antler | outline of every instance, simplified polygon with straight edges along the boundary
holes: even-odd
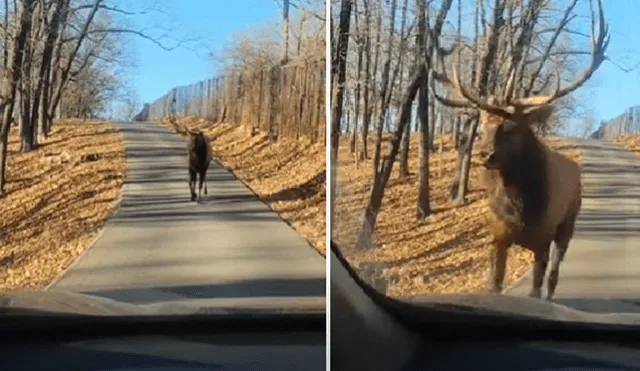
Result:
[[[595,30],[593,10],[591,20],[591,40],[592,48],[590,65],[570,85],[560,88],[561,80],[560,73],[557,73],[557,83],[555,91],[552,95],[537,95],[524,98],[514,99],[511,103],[515,108],[519,110],[532,107],[546,105],[572,92],[584,84],[593,74],[599,67],[606,58],[605,53],[610,40],[608,30],[608,26],[605,22],[601,0],[597,0],[598,4],[599,22],[598,38],[596,39],[594,34]],[[594,1],[590,0],[592,6]]]
[[[449,79],[446,73],[446,69],[443,67],[443,73],[439,73],[432,69],[432,77],[431,81],[432,89],[434,95],[438,101],[447,106],[458,108],[473,108],[478,109],[506,118],[511,118],[515,113],[512,107],[503,107],[495,103],[495,99],[491,97],[484,99],[474,92],[462,85],[459,79],[459,58],[456,57],[453,70],[453,79]],[[460,98],[448,98],[440,96],[436,91],[434,85],[435,79],[444,85],[453,97],[462,97]],[[441,65],[444,65],[441,57]]]
[[[180,124],[172,117],[170,117],[169,121],[170,123],[176,131],[177,133],[182,134],[186,133],[187,134],[197,135],[202,132],[200,131],[202,130],[197,129],[194,131],[181,124]]]
[[[605,22],[601,0],[597,0],[599,9],[599,32],[597,40],[594,36],[595,29],[593,13],[591,21],[591,28],[592,58],[589,67],[572,83],[566,87],[560,88],[560,73],[557,73],[557,85],[555,91],[552,95],[538,95],[506,101],[504,106],[497,104],[496,99],[492,97],[484,98],[462,85],[459,80],[459,61],[457,57],[453,71],[453,79],[448,78],[442,56],[440,60],[444,71],[440,74],[433,69],[431,82],[433,94],[439,102],[447,106],[458,108],[472,108],[479,109],[504,118],[511,119],[523,113],[525,109],[548,104],[572,92],[585,83],[594,73],[606,58],[604,54],[609,42],[608,26]],[[451,94],[455,98],[445,98],[436,92],[434,84],[437,79]],[[505,93],[509,96],[514,87],[515,70],[511,70]],[[438,55],[442,50],[438,46]]]

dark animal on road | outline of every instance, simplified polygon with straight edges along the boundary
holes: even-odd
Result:
[[[552,102],[570,93],[586,82],[605,59],[604,53],[609,41],[602,8],[599,0],[599,34],[596,38],[592,28],[592,59],[588,68],[571,84],[561,88],[559,75],[555,92],[551,95],[540,95],[521,98],[512,98],[515,72],[511,73],[502,99],[492,95],[485,97],[461,84],[458,78],[459,73],[453,68],[453,80],[446,76],[446,72],[434,74],[435,78],[444,84],[454,98],[446,98],[436,94],[436,98],[445,105],[452,107],[478,110],[483,135],[480,148],[483,164],[482,179],[487,190],[489,209],[487,226],[492,237],[492,250],[490,254],[489,292],[502,293],[505,274],[508,248],[515,244],[534,252],[533,280],[529,295],[540,299],[542,295],[542,287],[549,260],[551,261],[547,282],[546,300],[552,300],[558,283],[560,263],[564,260],[582,202],[581,170],[578,164],[561,154],[552,150],[539,140],[531,128],[532,124],[546,122],[554,110]],[[555,248],[551,251],[551,241],[555,242]]]
[[[210,144],[208,138],[200,131],[187,131],[188,135],[188,156],[189,178],[189,185],[191,196],[191,201],[195,201],[197,196],[197,201],[200,202],[203,185],[204,183],[204,194],[207,195],[207,187],[205,179],[208,168],[212,158],[212,153]],[[196,180],[199,180],[198,194],[196,195],[195,190]]]

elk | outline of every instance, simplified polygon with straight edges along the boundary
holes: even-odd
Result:
[[[483,168],[481,172],[484,185],[487,191],[489,210],[487,217],[487,226],[492,238],[488,279],[489,292],[502,293],[508,250],[514,243],[531,251],[534,257],[532,286],[529,293],[530,297],[541,298],[543,283],[550,259],[550,270],[548,274],[546,300],[552,300],[559,280],[559,269],[574,233],[574,227],[582,202],[581,168],[577,163],[548,147],[539,139],[531,128],[531,124],[545,122],[554,111],[552,102],[574,91],[588,80],[605,59],[605,51],[609,43],[608,28],[605,24],[601,1],[598,0],[599,12],[599,35],[595,38],[593,21],[591,27],[592,43],[591,64],[570,84],[562,88],[559,74],[554,94],[548,95],[536,95],[520,98],[512,98],[515,73],[513,69],[506,84],[504,97],[489,94],[485,97],[460,83],[457,62],[451,79],[444,73],[433,73],[434,80],[440,81],[450,93],[451,98],[442,97],[433,89],[435,98],[448,107],[478,110],[482,133],[480,151]],[[555,246],[551,249],[552,240]]]
[[[204,194],[207,195],[206,174],[210,163],[213,157],[211,146],[209,140],[202,131],[198,130],[194,131],[188,129],[176,123],[174,119],[170,119],[170,123],[178,133],[184,134],[188,134],[187,147],[187,155],[189,175],[189,185],[191,200],[200,203],[203,186],[204,184]],[[198,195],[195,191],[195,186],[198,179]]]
[[[200,202],[203,185],[204,182],[204,194],[207,195],[207,186],[205,181],[206,173],[212,158],[211,146],[207,137],[199,130],[195,132],[188,130],[187,132],[189,136],[188,141],[188,153],[189,175],[189,185],[191,196],[191,201],[196,200],[195,186],[196,182],[196,177],[198,177],[199,185],[197,197],[197,202]]]

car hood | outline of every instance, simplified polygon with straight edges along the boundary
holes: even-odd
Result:
[[[293,312],[316,313],[325,311],[325,303],[324,298],[312,298],[301,300],[297,298],[261,298],[239,299],[193,299],[187,298],[158,302],[138,304],[119,301],[94,295],[62,291],[37,291],[26,290],[1,293],[0,298],[0,315],[8,313],[41,315],[72,314],[98,316],[131,316],[208,314],[224,314],[266,312],[270,313]]]
[[[538,319],[568,322],[583,322],[609,324],[640,325],[640,303],[631,300],[583,298],[575,299],[556,299],[548,301],[526,297],[496,294],[485,294],[481,295],[467,294],[458,294],[454,295],[439,295],[416,297],[404,299],[402,301],[427,308],[487,315],[492,316],[503,316],[532,317]]]

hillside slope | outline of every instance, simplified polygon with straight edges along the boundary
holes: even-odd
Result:
[[[640,155],[640,134],[629,134],[627,135],[622,135],[617,137],[613,139],[613,142],[624,147],[629,150],[636,153],[636,154]]]
[[[89,247],[118,205],[126,169],[123,139],[116,127],[106,122],[86,122],[71,120],[55,121],[49,136],[38,149],[27,153],[19,153],[20,141],[18,129],[12,128],[9,139],[6,194],[0,200],[0,291],[29,288],[42,288],[59,275]]]
[[[487,212],[487,204],[479,185],[479,160],[475,151],[473,156],[467,205],[453,208],[449,202],[448,194],[455,167],[456,153],[452,149],[451,136],[436,138],[436,148],[442,140],[443,154],[433,153],[430,157],[430,184],[432,216],[421,225],[416,220],[416,213],[419,153],[419,135],[413,134],[411,138],[409,168],[412,173],[404,182],[399,179],[397,162],[388,184],[376,228],[375,243],[377,247],[365,253],[359,252],[352,248],[361,225],[362,214],[369,197],[372,169],[370,160],[363,162],[356,168],[353,155],[348,152],[348,138],[343,137],[340,144],[338,186],[335,229],[338,242],[345,251],[349,261],[361,271],[373,283],[393,296],[407,296],[440,293],[466,293],[484,290],[488,265],[489,235],[484,225],[483,215]],[[512,248],[509,253],[506,284],[510,284],[527,272],[532,263],[531,253],[519,248]],[[573,146],[567,144],[559,138],[548,137],[544,140],[553,148],[575,159],[580,157]],[[373,151],[374,146],[372,137],[368,148]]]

